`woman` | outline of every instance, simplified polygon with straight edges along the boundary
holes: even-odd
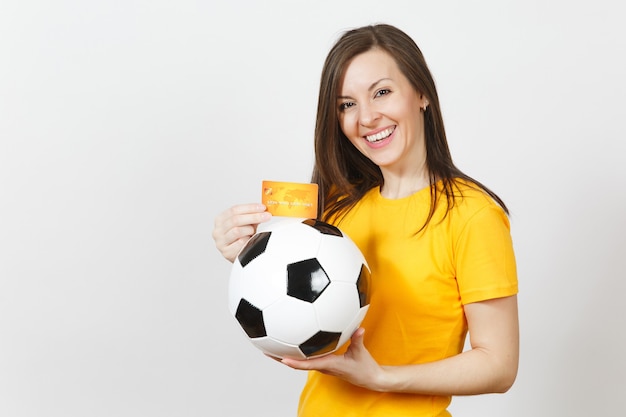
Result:
[[[310,371],[300,399],[299,416],[447,416],[451,396],[506,392],[517,377],[518,351],[517,277],[506,206],[496,194],[455,167],[449,152],[435,84],[419,48],[408,35],[390,25],[374,25],[347,31],[330,50],[322,72],[315,137],[316,158],[312,181],[319,184],[321,219],[341,227],[361,248],[372,271],[371,302],[367,316],[346,347],[332,355],[304,361],[285,359],[281,361],[292,368]],[[217,217],[213,234],[218,250],[231,262],[259,224],[271,218],[262,205],[246,204],[230,208]],[[467,332],[471,348],[463,352]]]

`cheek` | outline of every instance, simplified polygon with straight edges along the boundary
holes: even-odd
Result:
[[[360,142],[358,136],[357,138],[358,133],[356,132],[356,128],[354,124],[350,123],[350,117],[342,116],[344,117],[339,117],[338,122],[339,120],[339,127],[341,131],[348,140],[355,148],[359,149],[358,143]]]
[[[340,128],[343,133],[346,137],[351,138],[357,134],[355,129],[356,129],[353,118],[355,118],[350,116],[352,115],[341,114],[338,119]],[[351,140],[352,143],[352,139]]]
[[[354,129],[350,130],[350,128],[346,129],[342,126],[340,125],[341,129],[343,133],[347,138],[350,143],[360,152],[362,152],[361,146],[363,145],[360,139],[356,134],[354,131]]]

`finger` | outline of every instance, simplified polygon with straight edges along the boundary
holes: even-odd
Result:
[[[223,228],[227,228],[244,224],[253,224],[261,222],[265,218],[272,216],[268,213],[267,213],[264,205],[260,204],[246,204],[234,206],[217,215],[215,218],[214,225],[216,229]]]
[[[309,364],[308,361],[304,360],[300,360],[288,358],[284,358],[280,360],[280,362],[294,369],[307,370],[312,369]]]
[[[351,339],[351,344],[358,345],[364,347],[364,337],[365,329],[362,327],[360,327],[352,334]]]
[[[215,217],[215,226],[226,222],[230,219],[241,215],[250,214],[255,214],[262,213],[266,211],[266,206],[262,204],[254,203],[248,204],[241,204],[232,206],[220,213]]]
[[[258,203],[250,203],[248,204],[241,204],[235,205],[230,208],[231,214],[235,215],[239,214],[254,213],[258,213],[266,211],[267,209],[265,205]]]
[[[350,344],[346,353],[346,356],[356,360],[363,354],[367,351],[364,344],[364,338],[365,328],[359,328],[352,334]]]
[[[264,353],[265,356],[275,361],[280,362],[281,362],[281,358],[279,357],[274,356],[266,353]]]
[[[223,256],[232,263],[233,263],[240,252],[249,239],[249,237],[245,237],[238,240],[228,245],[223,246],[217,243],[216,244],[217,249],[221,252]]]
[[[246,240],[256,232],[256,226],[260,223],[265,222],[271,219],[272,215],[264,210],[265,206],[261,204],[245,204],[234,206],[216,216],[214,223],[214,228],[212,232],[212,236],[218,248],[222,252],[232,245],[239,245],[239,240]]]
[[[252,224],[244,224],[246,225],[236,226],[217,231],[216,230],[215,237],[216,244],[226,246],[236,243],[241,240],[247,241],[256,231],[256,225]]]
[[[301,360],[289,358],[284,358],[280,361],[284,364],[295,369],[306,370],[317,370],[321,371],[331,367],[334,358],[336,360],[336,356],[332,354],[327,355],[316,358]]]

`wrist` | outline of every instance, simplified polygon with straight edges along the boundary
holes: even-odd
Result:
[[[379,392],[392,392],[396,391],[395,387],[396,383],[394,376],[393,369],[395,367],[389,366],[381,366],[380,371],[374,381],[372,390]]]

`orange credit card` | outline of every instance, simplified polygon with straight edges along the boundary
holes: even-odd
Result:
[[[305,218],[316,218],[318,206],[318,185],[311,183],[277,182],[279,181],[262,181],[262,202],[273,216],[279,216]]]

